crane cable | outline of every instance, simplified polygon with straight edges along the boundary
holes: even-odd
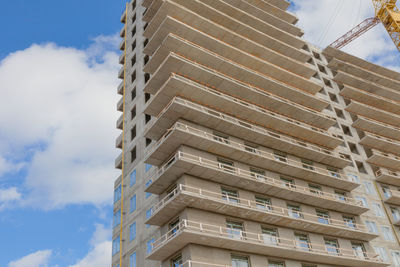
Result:
[[[337,3],[334,11],[331,17],[325,27],[317,43],[320,47],[322,43],[325,39],[333,23],[334,23],[344,4],[344,0],[339,0],[341,1]]]

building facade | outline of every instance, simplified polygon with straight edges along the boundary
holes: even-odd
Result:
[[[115,183],[112,266],[127,267],[228,267],[253,267],[400,266],[399,228],[400,216],[400,74],[331,48],[321,51],[304,40],[295,15],[286,10],[290,3],[284,0],[134,0],[128,3],[122,17],[120,71],[118,75],[122,80],[117,92],[122,96],[116,107],[122,113],[116,124],[121,131],[115,145],[122,151],[115,164],[122,173]]]

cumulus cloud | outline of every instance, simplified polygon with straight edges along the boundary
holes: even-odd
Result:
[[[13,261],[8,264],[8,267],[47,267],[49,261],[52,254],[52,250],[40,250],[23,257],[17,260]]]
[[[318,46],[324,48],[357,25],[365,19],[374,16],[374,8],[371,1],[357,0],[352,1],[340,0],[293,0],[294,5],[291,10],[299,17],[299,25],[305,32],[305,39]],[[342,49],[351,54],[393,69],[399,70],[400,55],[385,29],[380,23],[379,25],[369,31]]]
[[[94,233],[90,242],[91,246],[91,249],[85,257],[79,260],[78,260],[76,264],[69,266],[72,267],[94,267],[92,266],[101,267],[109,267],[111,263],[111,249],[112,245],[110,240],[111,229],[106,227],[101,224],[97,224],[96,229]]]
[[[25,193],[21,201],[22,205],[31,205],[48,209],[62,207],[69,204],[88,203],[98,205],[110,202],[112,195],[112,184],[117,175],[112,165],[117,152],[114,147],[115,139],[118,133],[115,128],[115,122],[118,116],[115,107],[118,100],[116,89],[119,82],[116,76],[119,69],[118,55],[115,51],[117,37],[102,36],[95,39],[92,45],[86,50],[63,47],[52,44],[33,45],[27,49],[10,54],[0,62],[0,80],[2,95],[0,99],[0,122],[2,126],[0,138],[0,175],[10,168],[7,164],[9,158],[18,159],[15,164],[24,164],[27,174],[21,187]]]

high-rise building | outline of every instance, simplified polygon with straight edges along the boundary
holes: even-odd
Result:
[[[122,112],[116,127],[122,131],[115,144],[123,151],[116,161],[116,167],[123,171],[115,183],[113,245],[112,267],[253,267],[400,266],[399,226],[400,220],[400,74],[331,48],[321,51],[304,40],[295,15],[287,11],[290,2],[283,0],[136,0],[128,3],[121,19],[123,23],[120,62],[122,66],[119,76],[122,80],[117,92],[123,96],[116,107]]]

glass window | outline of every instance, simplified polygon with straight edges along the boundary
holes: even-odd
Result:
[[[310,246],[309,242],[308,235],[299,233],[295,233],[296,247],[301,249],[304,250],[310,250]]]
[[[218,163],[219,162],[218,166],[225,171],[231,172],[235,172],[234,165],[235,164],[231,161],[220,158],[217,158]]]
[[[149,171],[152,167],[152,165],[145,163],[145,172]]]
[[[130,261],[129,259],[130,263],[130,267],[137,267],[136,258],[136,252],[132,253],[130,256]]]
[[[131,241],[135,240],[136,236],[136,222],[132,223],[129,227],[129,233],[130,231],[129,240]]]
[[[327,168],[327,169],[332,177],[339,178],[341,178],[341,176],[338,170],[339,169],[328,167]]]
[[[235,239],[241,239],[243,236],[244,227],[242,223],[238,222],[231,221],[227,221],[227,232],[229,237]]]
[[[390,208],[394,222],[398,222],[400,219],[400,213],[399,209],[394,207],[390,207]]]
[[[365,207],[368,207],[368,204],[366,198],[360,196],[356,196],[355,199],[359,202]]]
[[[353,242],[351,243],[354,254],[357,258],[365,259],[366,257],[365,249],[363,244],[361,243],[353,243]]]
[[[335,255],[339,254],[339,246],[337,240],[333,239],[324,239],[325,243],[325,245],[326,249],[329,254],[333,254]]]
[[[178,217],[176,220],[169,224],[169,230],[170,236],[172,236],[176,234],[179,230],[180,226],[180,221]]]
[[[230,190],[225,188],[221,188],[222,194],[222,198],[223,200],[235,203],[239,203],[239,196],[237,191],[235,190]]]
[[[398,251],[392,251],[391,254],[393,261],[394,266],[400,266],[400,252]]]
[[[145,188],[149,187],[149,186],[152,182],[151,178],[150,180],[147,181],[145,185]],[[150,197],[152,194],[148,192],[145,192],[145,197],[146,199]]]
[[[363,183],[365,190],[367,194],[376,195],[376,192],[374,187],[372,183],[367,181],[364,181]]]
[[[112,245],[112,255],[113,255],[117,254],[120,250],[120,238],[119,236],[113,240]]]
[[[119,225],[120,225],[121,219],[121,210],[117,210],[119,211],[114,212],[113,221],[113,227],[115,227]]]
[[[265,181],[266,177],[266,174],[264,170],[256,169],[251,167],[250,170],[251,177],[252,176],[256,178],[256,179],[261,181]]]
[[[134,171],[130,174],[130,186],[132,186],[136,184],[136,170],[132,170]]]
[[[274,156],[275,160],[283,162],[285,162],[286,164],[287,160],[287,155],[285,153],[277,151],[274,151]]]
[[[377,234],[378,232],[377,226],[375,222],[371,221],[365,221],[365,223],[370,233],[374,233]]]
[[[385,262],[388,262],[388,257],[386,249],[382,247],[374,247],[375,252],[378,254],[380,259]]]
[[[181,267],[183,263],[182,255],[180,255],[172,259],[172,267]]]
[[[274,261],[268,260],[268,267],[285,267],[285,263],[282,261]]]
[[[119,185],[114,191],[114,203],[118,202],[121,198],[121,185]]]
[[[385,216],[384,215],[381,205],[378,203],[373,203],[372,206],[376,216],[381,217]]]
[[[381,226],[381,230],[383,234],[384,239],[387,241],[395,242],[394,238],[393,234],[389,226]]]
[[[344,192],[335,190],[335,195],[338,200],[345,202],[347,201],[346,193]]]
[[[134,212],[136,209],[136,195],[134,195],[134,196],[130,198],[130,213]]]
[[[313,165],[313,162],[305,159],[303,159],[301,160],[302,164],[302,167],[306,169],[314,171],[313,170],[315,169]]]
[[[303,216],[301,212],[300,206],[296,205],[287,204],[288,214],[293,218],[303,218]]]
[[[213,139],[219,142],[220,142],[224,143],[229,144],[229,136],[226,135],[221,133],[215,132],[213,132]]]
[[[308,185],[310,192],[318,195],[322,195],[322,193],[323,195],[322,190],[321,186],[312,184],[308,184]]]
[[[151,253],[153,244],[155,240],[154,239],[153,237],[152,240],[151,238],[148,242],[147,240],[146,247],[147,254],[150,254]]]
[[[271,200],[268,198],[260,197],[256,196],[255,199],[256,203],[256,207],[263,210],[270,210],[272,209],[271,204]]]
[[[231,255],[231,257],[232,267],[250,267],[249,260],[249,258],[245,256],[233,255]]]
[[[262,227],[262,232],[264,243],[273,245],[277,245],[279,241],[278,236],[278,232],[276,228],[264,227]]]
[[[354,217],[348,216],[342,216],[344,223],[345,221],[345,226],[349,227],[350,228],[356,228],[356,222]]]
[[[382,190],[384,195],[386,198],[390,198],[392,195],[390,188],[386,186],[382,186]]]
[[[280,177],[280,179],[282,182],[284,186],[291,188],[295,188],[295,184],[293,179],[286,178]]]
[[[318,217],[318,222],[325,224],[329,224],[330,223],[330,219],[329,214],[327,211],[317,210],[316,209],[316,213]]]
[[[151,216],[152,212],[152,208],[149,208],[146,212],[146,219],[149,219]]]
[[[348,173],[347,174],[347,175],[351,180],[352,181],[356,183],[360,183],[360,180],[358,176],[354,174]]]

